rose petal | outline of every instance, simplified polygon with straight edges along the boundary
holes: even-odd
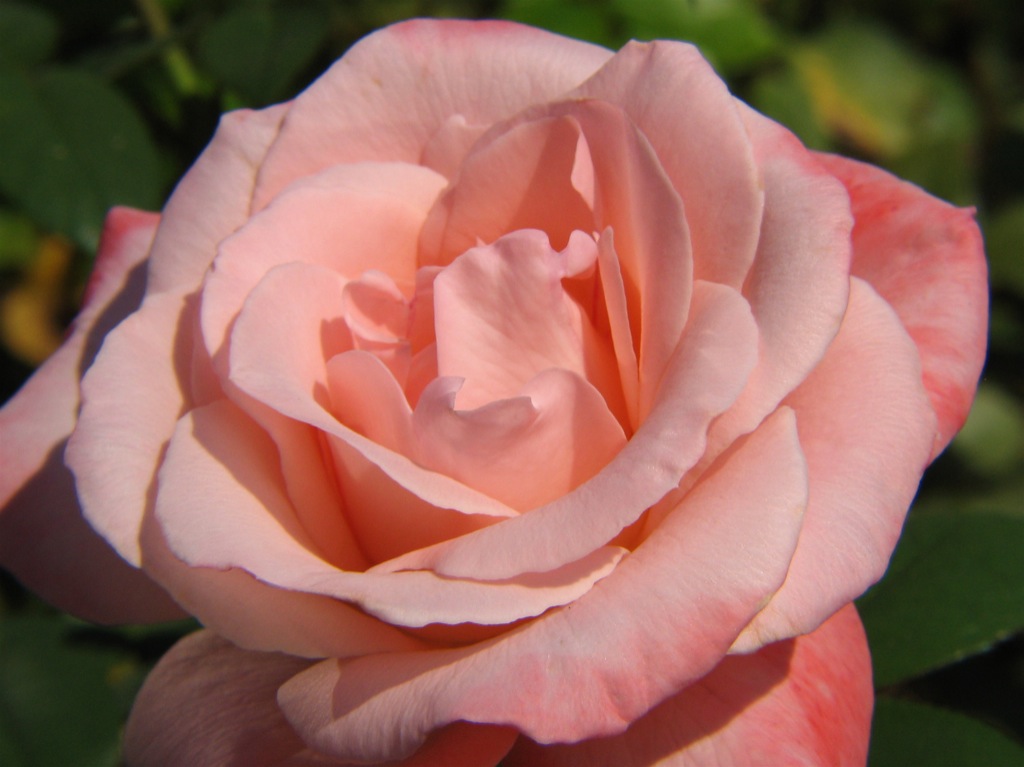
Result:
[[[279,651],[306,658],[344,658],[379,652],[426,650],[424,644],[352,606],[326,596],[282,589],[261,582],[242,569],[223,570],[191,566],[178,559],[168,547],[164,533],[155,515],[149,514],[144,522],[141,537],[144,567],[191,614],[209,628],[243,648],[261,651]]]
[[[982,240],[971,209],[958,209],[875,167],[831,155],[817,155],[824,165],[848,187],[856,222],[853,232],[853,274],[868,281],[895,309],[921,354],[923,380],[938,420],[938,430],[932,450],[932,458],[942,451],[964,422],[972,402],[985,356],[988,309],[987,272]]]
[[[648,767],[671,764],[728,767],[760,767],[765,765],[861,767],[866,763],[873,699],[870,658],[864,631],[851,604],[809,635],[763,648],[756,655],[727,657],[713,672],[646,714],[621,735],[566,745],[539,746],[524,737],[502,763],[508,767]]]
[[[199,285],[215,255],[220,242],[241,227],[251,215],[252,192],[259,167],[289,108],[287,103],[258,111],[240,110],[224,115],[211,142],[177,187],[165,206],[162,221],[154,241],[149,266],[147,294],[173,290],[184,293],[190,292]]]
[[[280,414],[315,427],[341,441],[400,487],[405,487],[433,506],[488,516],[511,516],[514,510],[445,476],[424,469],[407,458],[367,438],[340,422],[331,412],[325,360],[347,349],[337,323],[326,319],[339,312],[344,280],[334,272],[313,265],[289,264],[272,269],[252,292],[234,326],[230,348],[230,379],[241,392]],[[317,341],[297,344],[295,339],[313,339]],[[369,486],[379,480],[370,478],[363,484]],[[294,301],[296,295],[302,295],[303,301]]]
[[[533,104],[546,102],[581,83],[612,54],[604,49],[510,22],[467,22],[418,19],[388,27],[361,40],[331,69],[297,98],[281,135],[262,166],[256,208],[261,208],[293,180],[337,164],[376,160],[419,163],[429,146],[431,167],[453,168],[461,158],[441,153],[439,144],[431,140],[457,114],[470,126],[494,124]],[[456,153],[465,149],[465,142],[451,142],[446,149]]]
[[[562,253],[553,251],[544,233],[531,230],[509,234],[492,245],[471,249],[459,257],[434,280],[434,304],[439,376],[464,378],[465,382],[457,397],[460,409],[472,410],[495,400],[516,396],[527,382],[546,369],[563,369],[608,387],[615,378],[614,360],[581,308],[563,288],[562,280],[574,275],[573,261],[589,266],[597,259],[597,246],[588,235],[575,234]]]
[[[751,146],[734,101],[724,84],[695,47],[677,42],[629,43],[572,95],[615,104],[628,115],[651,146],[685,206],[694,253],[694,278],[740,287],[753,260],[758,239],[763,201],[761,181]],[[595,159],[599,156],[591,141]]]
[[[86,292],[85,304],[66,342],[0,411],[0,463],[4,468],[0,475],[0,562],[30,588],[58,606],[81,617],[98,622],[147,622],[181,616],[180,610],[145,575],[125,564],[82,518],[73,480],[63,461],[65,443],[76,423],[79,405],[79,381],[83,370],[90,365],[104,336],[139,304],[145,285],[144,262],[159,216],[126,208],[114,208],[107,217],[97,261]]]
[[[239,649],[208,631],[200,631],[182,639],[164,656],[150,674],[137,697],[125,733],[124,754],[127,762],[138,767],[241,765],[248,767],[268,767],[287,764],[290,757],[307,749],[285,720],[276,704],[274,691],[282,682],[309,665],[309,661],[280,654],[246,652]],[[338,764],[325,758],[323,764]]]
[[[126,762],[139,767],[165,767],[172,765],[200,767],[346,767],[342,762],[310,751],[289,726],[276,704],[275,693],[280,683],[309,664],[305,661],[276,653],[259,653],[242,650],[204,630],[180,640],[152,670],[137,698],[126,728],[124,750]],[[452,767],[492,767],[506,754],[516,737],[515,730],[460,723],[434,733],[419,752],[394,767],[424,767],[441,764]],[[168,720],[177,723],[173,729],[166,726]]]
[[[617,106],[592,100],[575,100],[546,106],[517,117],[509,131],[514,132],[538,119],[547,125],[551,120],[572,121],[583,134],[572,155],[579,160],[585,147],[589,174],[580,182],[580,163],[574,163],[572,175],[563,182],[587,189],[587,197],[593,196],[592,225],[583,231],[614,231],[619,274],[610,274],[616,290],[622,284],[631,332],[632,350],[615,347],[621,361],[638,356],[638,401],[626,401],[631,424],[635,428],[648,411],[670,356],[674,351],[687,318],[692,287],[693,270],[687,214],[678,195],[649,142]],[[470,220],[487,215],[491,206],[489,199],[467,196]],[[482,139],[480,147],[466,159],[468,163],[479,154],[489,154],[493,145],[500,145],[505,135],[498,131],[495,137]],[[631,376],[621,382],[626,391],[632,386]],[[514,165],[515,157],[503,159],[506,165]],[[457,218],[461,208],[454,208],[452,218]],[[566,166],[560,171],[568,176]]]
[[[760,332],[759,360],[746,390],[734,406],[714,425],[708,459],[712,458],[740,434],[748,432],[808,375],[824,354],[839,329],[849,296],[850,232],[853,224],[846,191],[786,129],[744,106],[742,113],[764,175],[765,205],[756,259],[744,288]]]
[[[537,573],[500,583],[443,579],[430,572],[356,573],[339,571],[314,554],[314,545],[300,525],[282,490],[276,467],[276,451],[268,438],[237,408],[225,400],[189,412],[181,420],[169,446],[161,472],[155,512],[173,553],[190,566],[223,569],[240,567],[267,583],[307,594],[320,594],[351,602],[395,625],[422,626],[431,623],[507,624],[575,600],[613,570],[624,551],[604,546],[566,567],[547,573]]]
[[[806,492],[806,475],[791,411],[782,410],[756,431],[611,575],[569,606],[498,637],[463,648],[365,657],[348,662],[324,661],[286,683],[278,694],[283,711],[308,744],[341,758],[385,761],[411,753],[433,728],[459,720],[512,725],[539,742],[572,741],[620,732],[651,707],[714,668],[738,631],[782,581],[798,535]]]
[[[538,374],[521,389],[519,397],[492,403],[472,411],[456,410],[457,384],[451,379],[438,379],[426,388],[413,416],[413,425],[418,437],[416,453],[419,463],[454,478],[522,512],[554,501],[596,475],[627,444],[624,433],[599,393],[583,378],[566,370],[548,369]]]
[[[86,519],[131,565],[140,565],[139,534],[143,518],[151,501],[152,485],[165,447],[179,415],[190,400],[179,379],[179,371],[186,370],[192,355],[190,325],[183,316],[188,299],[175,292],[148,296],[140,309],[121,323],[107,337],[95,361],[82,381],[82,406],[76,430],[68,442],[65,459],[75,478],[80,502]]]
[[[853,279],[848,310],[839,333],[822,362],[800,388],[784,402],[796,411],[800,435],[810,471],[810,501],[799,543],[785,584],[739,639],[734,650],[745,653],[770,642],[811,631],[836,610],[859,595],[883,575],[932,448],[935,423],[920,377],[920,369],[913,345],[892,309],[864,281]]]
[[[273,204],[249,220],[239,232],[222,243],[214,267],[204,285],[201,319],[206,348],[224,358],[224,345],[232,323],[252,289],[275,266],[294,262],[321,265],[353,281],[369,270],[383,271],[398,283],[412,285],[415,279],[417,239],[427,212],[444,184],[444,178],[421,167],[396,163],[365,163],[338,167],[300,181],[280,195]],[[222,372],[226,360],[220,359]]]
[[[595,477],[553,503],[501,523],[395,560],[393,566],[427,568],[448,576],[498,580],[526,572],[547,571],[573,561],[609,541],[677,486],[683,475],[703,455],[707,427],[711,420],[730,406],[743,387],[756,358],[757,332],[745,301],[732,289],[708,283],[697,283],[688,326],[664,376],[651,413],[622,451]]]
[[[566,246],[572,231],[578,230],[588,233],[594,230],[592,209],[573,184],[573,172],[581,155],[590,158],[579,124],[569,116],[527,121],[512,127],[467,156],[456,178],[431,212],[423,231],[420,263],[427,265],[447,265],[465,251],[481,243],[492,243],[503,235],[520,229],[535,229],[546,233],[554,248],[560,250]]]

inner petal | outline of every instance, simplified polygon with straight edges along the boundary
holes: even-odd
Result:
[[[342,314],[352,336],[354,349],[371,351],[385,364],[399,382],[404,382],[407,376],[412,356],[409,342],[404,337],[409,324],[410,307],[400,289],[388,275],[378,271],[368,271],[358,279],[347,283],[342,293]]]
[[[445,265],[469,248],[481,243],[490,243],[507,232],[530,228],[545,231],[557,247],[563,247],[574,230],[593,231],[593,174],[589,152],[579,126],[572,117],[560,117],[525,122],[489,140],[466,157],[456,179],[435,205],[426,221],[420,241],[421,263]]]
[[[571,371],[590,381],[617,380],[614,358],[607,340],[599,336],[588,317],[563,287],[562,280],[591,267],[597,259],[597,246],[591,237],[576,232],[563,252],[553,251],[544,233],[530,230],[512,233],[492,244],[468,250],[434,280],[434,288],[438,375],[466,379],[458,395],[458,408],[469,411],[493,401],[516,396],[524,385],[542,371],[553,368]]]

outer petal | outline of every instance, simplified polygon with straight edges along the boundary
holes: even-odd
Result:
[[[848,310],[839,334],[818,368],[784,403],[794,408],[810,474],[810,501],[799,543],[785,584],[739,639],[734,649],[746,652],[773,641],[808,632],[843,605],[857,597],[883,575],[928,460],[936,424],[920,379],[920,369],[913,345],[891,308],[865,283],[854,278]]]
[[[741,111],[764,175],[765,207],[756,259],[743,290],[749,301],[760,333],[759,359],[746,390],[734,406],[714,426],[708,461],[738,436],[749,431],[806,377],[819,362],[838,331],[848,303],[851,252],[850,235],[853,222],[846,190],[788,130],[744,106]]]
[[[509,22],[474,22],[415,20],[388,27],[358,42],[342,59],[297,99],[279,138],[261,170],[257,209],[293,180],[336,164],[373,160],[419,163],[432,140],[456,117],[467,126],[488,126],[536,103],[548,102],[588,78],[611,54],[601,48]],[[449,154],[466,148],[465,142],[454,142],[443,157],[432,157],[433,167],[455,167],[459,158]]]
[[[345,763],[309,750],[287,723],[276,704],[275,693],[280,683],[310,664],[306,661],[284,655],[241,650],[205,630],[184,638],[162,658],[139,693],[126,729],[125,762],[134,767],[345,767]],[[435,732],[421,750],[408,760],[390,767],[493,767],[505,754],[517,736],[513,730],[462,724]],[[174,727],[167,727],[168,720],[176,723]]]
[[[96,264],[86,294],[86,302],[66,342],[0,412],[0,508],[0,561],[28,586],[58,606],[85,618],[101,622],[164,620],[181,614],[171,601],[141,573],[128,567],[82,519],[72,476],[63,463],[64,445],[76,422],[79,405],[79,381],[107,332],[138,306],[145,284],[144,262],[159,216],[125,208],[114,208],[108,216]]]
[[[620,732],[654,705],[704,675],[717,664],[738,628],[782,580],[799,530],[806,493],[806,475],[791,413],[782,410],[745,441],[615,572],[574,603],[497,638],[463,648],[425,653],[398,653],[316,665],[283,685],[278,698],[286,715],[308,743],[343,758],[381,760],[400,757],[414,750],[431,729],[460,720],[514,725],[539,742],[572,741]]]
[[[148,296],[142,307],[113,330],[82,383],[82,408],[77,427],[68,444],[65,458],[76,479],[78,495],[86,518],[129,563],[140,564],[139,533],[152,493],[157,468],[180,412],[189,404],[188,382],[184,380],[192,354],[192,336],[186,299],[175,292]]]
[[[125,735],[124,751],[126,763],[136,767],[265,767],[288,764],[288,759],[307,749],[275,706],[274,692],[280,684],[309,665],[309,661],[284,655],[242,651],[210,632],[202,631],[182,639],[165,655],[147,679],[134,704]],[[337,763],[324,759],[324,765]]]
[[[870,658],[864,632],[853,606],[849,605],[811,634],[764,648],[755,655],[727,658],[711,674],[655,708],[619,736],[563,746],[540,746],[523,738],[501,765],[509,767],[651,767],[655,765],[686,767],[765,767],[770,764],[791,767],[863,767],[866,761],[873,698]]]
[[[258,168],[288,109],[288,104],[283,104],[259,111],[241,110],[224,115],[210,144],[178,185],[165,207],[163,221],[153,244],[147,293],[171,290],[186,293],[198,286],[214,257],[220,242],[244,224],[252,212],[252,194]]]
[[[853,274],[868,281],[894,308],[916,344],[921,357],[923,379],[939,422],[931,457],[941,452],[966,419],[985,357],[988,309],[987,269],[980,232],[973,218],[973,210],[956,208],[875,167],[832,155],[819,155],[820,160],[848,187],[855,217]]]

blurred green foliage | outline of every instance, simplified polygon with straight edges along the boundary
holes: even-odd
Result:
[[[811,147],[860,157],[883,166],[958,204],[975,206],[986,237],[992,278],[992,325],[989,360],[976,407],[962,434],[928,473],[888,577],[859,602],[874,652],[879,692],[871,765],[1024,764],[1024,508],[1024,45],[1024,4],[1017,0],[833,0],[113,0],[1,0],[0,22],[0,386],[6,399],[60,338],[56,330],[72,316],[107,207],[119,203],[155,210],[208,140],[222,110],[284,101],[311,81],[359,37],[386,23],[413,16],[497,17],[518,20],[616,48],[629,39],[677,38],[697,43],[740,97],[791,128]],[[120,726],[145,671],[185,628],[90,630],[43,606],[0,572],[0,763],[7,765],[115,765]]]

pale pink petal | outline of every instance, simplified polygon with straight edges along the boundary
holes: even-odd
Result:
[[[966,419],[985,357],[988,310],[987,270],[981,237],[971,209],[959,209],[933,197],[916,187],[872,166],[830,155],[817,156],[846,186],[852,201],[855,224],[853,232],[853,274],[866,280],[893,306],[918,348],[922,361],[923,379],[939,422],[931,457],[941,452]]]
[[[125,733],[124,753],[127,764],[140,767],[356,767],[310,750],[285,720],[276,702],[276,687],[308,665],[308,661],[275,653],[260,653],[240,649],[206,630],[181,639],[161,660],[148,677],[135,702]],[[415,756],[391,767],[493,767],[508,751],[516,737],[515,730],[458,723],[434,733]]]
[[[574,229],[589,233],[595,229],[592,208],[572,183],[579,153],[589,157],[579,124],[569,115],[528,121],[511,127],[469,154],[460,168],[458,175],[430,214],[421,237],[421,263],[447,265],[465,251],[480,243],[492,243],[503,235],[521,229],[535,229],[546,233],[554,249],[565,248]]]
[[[415,750],[431,730],[455,720],[512,725],[539,742],[570,741],[619,733],[651,707],[707,674],[719,661],[741,628],[781,582],[798,536],[806,494],[806,473],[791,412],[783,410],[766,422],[687,498],[684,504],[612,574],[571,605],[493,639],[461,648],[360,658],[345,662],[326,660],[284,684],[278,699],[288,719],[311,746],[342,758],[372,761],[399,758]]]
[[[190,322],[182,314],[189,300],[174,292],[149,296],[140,309],[111,332],[82,383],[82,407],[77,428],[68,443],[65,461],[75,476],[78,495],[87,521],[131,564],[140,564],[139,533],[144,515],[151,501],[154,480],[165,446],[183,409],[191,400],[182,380],[192,355]]]
[[[542,746],[522,738],[503,763],[503,767],[711,767],[863,767],[866,761],[873,702],[871,664],[864,632],[853,606],[849,604],[810,635],[764,647],[755,655],[729,657],[707,676],[650,711],[619,736],[596,739],[577,744]]]
[[[0,508],[0,562],[30,588],[59,607],[96,622],[145,622],[180,616],[180,611],[144,574],[127,566],[82,518],[72,476],[63,463],[65,442],[75,426],[79,407],[79,383],[106,334],[138,305],[145,287],[145,260],[159,216],[126,208],[114,208],[107,217],[96,264],[86,292],[86,302],[63,345],[0,411]]]
[[[289,108],[287,103],[259,111],[239,110],[224,115],[211,142],[179,183],[165,206],[163,218],[154,240],[146,294],[172,290],[183,293],[191,292],[198,286],[213,260],[221,241],[241,227],[251,215],[252,196],[259,167]]]
[[[471,514],[502,517],[516,513],[508,507],[443,475],[427,471],[409,459],[368,438],[339,421],[331,409],[325,361],[345,350],[344,325],[327,318],[341,311],[342,277],[322,267],[302,264],[289,264],[272,269],[252,292],[234,326],[230,348],[230,381],[249,397],[283,415],[315,427],[337,438],[393,482],[410,490],[431,505]],[[377,477],[362,483],[369,490],[379,482]],[[298,344],[295,339],[312,339]]]
[[[289,758],[307,749],[283,717],[274,699],[277,686],[309,665],[309,661],[280,654],[247,652],[239,649],[209,631],[201,631],[181,639],[156,665],[138,694],[125,732],[124,753],[126,763],[139,767],[275,767],[287,764]]]
[[[423,650],[426,645],[350,605],[323,595],[293,591],[265,584],[239,568],[223,570],[185,564],[170,551],[158,520],[150,513],[144,522],[141,536],[144,568],[171,593],[178,603],[205,625],[241,647],[262,651],[278,651],[309,658],[346,658],[370,653]]]
[[[441,145],[433,139],[457,115],[469,126],[489,126],[533,104],[547,102],[584,81],[612,54],[605,49],[505,21],[468,22],[419,19],[391,26],[361,40],[328,72],[296,99],[283,130],[262,168],[256,206],[260,208],[293,180],[336,164],[366,161],[398,161],[416,163],[428,158],[432,167],[454,168],[460,158],[440,150],[457,153],[466,149],[467,141],[454,141]]]
[[[422,626],[431,623],[477,623],[489,625],[510,623],[577,599],[614,569],[624,551],[605,546],[569,565],[549,573],[535,573],[501,583],[443,579],[430,572],[358,573],[339,571],[319,557],[284,494],[276,468],[276,451],[270,440],[239,410],[225,400],[192,411],[183,417],[171,441],[161,472],[155,514],[175,555],[193,567],[223,569],[242,568],[267,583],[307,594],[320,594],[355,603],[392,624]]]
[[[693,288],[694,266],[688,218],[694,211],[686,210],[649,141],[619,108],[593,101],[558,106],[567,110],[580,122],[592,154],[594,171],[596,230],[614,232],[614,246],[625,295],[635,354],[638,360],[638,403],[626,403],[640,422],[647,418],[688,319]]]
[[[587,316],[564,288],[562,281],[596,262],[597,245],[587,234],[575,234],[562,252],[553,251],[544,232],[528,230],[509,234],[491,245],[470,249],[436,277],[433,288],[439,376],[465,379],[456,401],[461,409],[472,410],[495,400],[516,396],[525,384],[545,369],[562,369],[599,383],[615,381],[615,364],[605,340],[599,336]]]
[[[756,259],[744,288],[760,332],[759,360],[746,390],[736,404],[714,426],[708,460],[733,441],[737,435],[749,431],[808,375],[823,355],[838,331],[848,302],[851,249],[849,236],[853,223],[846,191],[788,131],[745,106],[742,113],[764,175],[765,205]]]
[[[744,653],[773,641],[808,632],[843,605],[860,595],[884,573],[933,445],[935,422],[920,376],[920,365],[912,342],[893,311],[865,282],[853,279],[848,310],[839,333],[820,365],[784,403],[796,410],[801,442],[807,457],[810,476],[810,501],[799,545],[785,584],[739,639],[735,649]]]
[[[454,540],[399,558],[395,564],[404,567],[427,567],[447,576],[486,579],[509,578],[523,572],[550,570],[576,560],[610,540],[678,485],[684,473],[698,461],[705,449],[707,428],[712,419],[730,406],[741,391],[756,359],[757,331],[745,300],[731,288],[698,282],[686,331],[667,369],[650,414],[628,443],[602,471],[573,491],[546,506]]]
[[[383,562],[410,551],[476,530],[514,512],[511,508],[501,515],[468,514],[456,509],[435,506],[400,485],[343,438],[330,437],[329,443],[338,480],[338,491],[345,503],[346,517],[362,550],[371,562]],[[369,353],[357,351],[338,355],[327,364],[333,413],[340,422],[380,447],[412,460],[422,453],[413,423],[413,414],[399,386],[382,362]],[[431,466],[420,462],[422,468],[429,471]]]
[[[249,293],[271,268],[283,264],[298,262],[323,266],[352,281],[368,270],[383,271],[399,284],[413,285],[415,278],[417,242],[426,213],[445,182],[442,176],[420,167],[395,163],[366,163],[334,168],[298,182],[222,244],[203,290],[201,321],[206,347],[213,355],[222,353],[230,326]]]
[[[652,147],[685,206],[693,246],[694,278],[740,287],[753,260],[761,223],[763,195],[761,181],[751,146],[735,103],[722,81],[694,47],[677,42],[657,41],[650,43],[629,43],[572,95],[609,102],[623,109]],[[595,161],[599,155],[588,132]]]
[[[593,215],[582,225],[564,200],[557,209],[567,217],[567,226],[577,226],[587,233],[613,231],[620,273],[611,277],[621,279],[634,349],[623,353],[625,360],[635,354],[640,360],[638,402],[626,402],[634,426],[646,416],[662,375],[677,344],[689,310],[693,271],[687,212],[649,141],[618,107],[596,101],[576,100],[550,105],[517,118],[509,133],[517,135],[538,120],[544,125],[565,125],[564,150],[574,162],[557,167],[549,159],[544,166],[549,171],[559,171],[564,178],[561,196],[583,198],[583,191],[567,195],[563,190],[579,186],[592,199]],[[458,221],[464,207],[470,210],[460,245],[466,245],[473,221],[486,220],[494,205],[489,201],[497,192],[491,191],[490,196],[476,195],[453,199],[452,219]],[[467,157],[467,164],[480,156],[515,167],[517,157],[502,157],[504,134],[499,133]],[[542,184],[537,192],[542,201],[555,196]],[[494,147],[498,158],[489,158]]]
[[[549,369],[538,374],[523,387],[516,398],[498,401],[471,411],[456,408],[458,383],[452,379],[437,379],[423,392],[412,419],[417,439],[414,450],[420,464],[454,478],[522,512],[552,502],[587,481],[611,461],[626,443],[625,434],[598,391],[583,378],[565,370]]]

